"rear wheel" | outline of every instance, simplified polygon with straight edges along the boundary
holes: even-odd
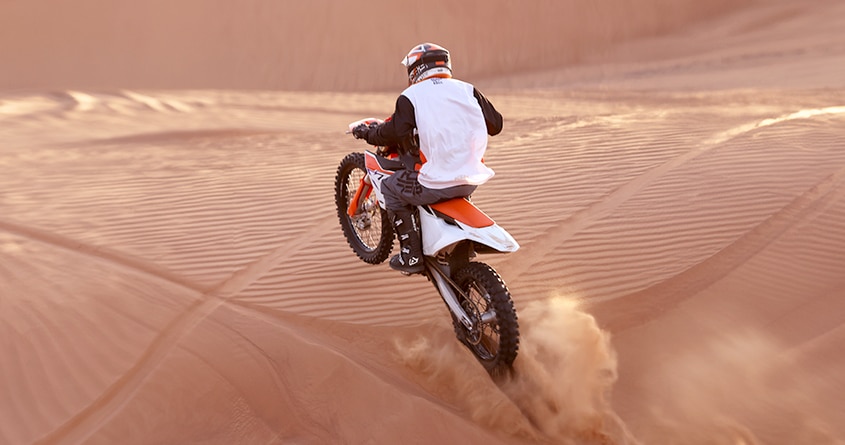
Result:
[[[467,297],[458,296],[462,307],[476,327],[472,331],[453,318],[453,323],[458,337],[473,353],[483,366],[492,374],[509,370],[517,355],[519,339],[517,317],[509,291],[505,283],[494,269],[484,263],[472,262],[454,274],[454,281]]]
[[[351,153],[342,160],[337,170],[335,181],[335,198],[338,216],[342,231],[349,245],[360,259],[371,264],[377,264],[383,262],[389,255],[393,246],[393,231],[388,221],[387,212],[380,207],[374,191],[366,198],[362,196],[355,212],[351,217],[348,213],[348,208],[362,184],[362,180],[366,177],[365,158],[363,153]]]

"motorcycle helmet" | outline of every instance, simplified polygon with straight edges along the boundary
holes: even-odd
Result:
[[[401,62],[406,67],[408,75],[409,85],[413,84],[432,77],[439,77],[452,78],[452,72],[450,55],[448,50],[438,45],[431,43],[422,43],[412,48]]]

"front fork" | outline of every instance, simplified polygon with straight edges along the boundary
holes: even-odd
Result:
[[[353,217],[358,214],[361,209],[361,202],[368,199],[373,189],[372,183],[368,175],[366,175],[360,180],[360,184],[348,206],[347,211],[348,216]]]

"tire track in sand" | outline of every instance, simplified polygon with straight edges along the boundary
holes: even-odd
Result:
[[[531,256],[510,256],[502,262],[508,264],[509,281],[516,282],[525,272],[530,270],[567,240],[596,221],[609,215],[621,205],[669,172],[739,136],[766,127],[796,119],[809,119],[814,117],[835,114],[845,114],[845,106],[836,106],[817,109],[806,109],[772,118],[752,122],[725,130],[704,141],[698,146],[647,171],[641,175],[611,192],[606,198],[574,213],[568,218],[535,238],[539,242],[534,242],[527,246],[531,251]]]
[[[837,198],[842,194],[840,189],[845,185],[845,166],[827,176],[772,215],[712,256],[677,275],[667,280],[620,298],[587,301],[588,305],[598,309],[610,302],[616,302],[620,299],[636,299],[637,305],[626,305],[625,316],[611,317],[607,321],[610,331],[618,332],[650,321],[671,308],[680,301],[705,289],[756,255],[801,220],[810,220],[824,212],[830,202]]]
[[[9,221],[0,221],[0,229],[28,239],[48,244],[140,272],[179,286],[198,295],[199,299],[185,310],[178,314],[153,340],[131,367],[87,406],[55,429],[37,440],[35,444],[81,443],[98,431],[127,404],[152,374],[184,337],[231,297],[286,259],[308,246],[311,240],[327,231],[330,225],[336,224],[334,215],[330,215],[294,240],[278,247],[232,275],[222,283],[209,289],[204,289],[153,263],[108,248],[82,243],[61,235]],[[248,310],[254,310],[247,306],[239,305]]]
[[[0,229],[28,239],[47,244],[79,254],[89,256],[102,261],[141,272],[154,278],[174,284],[200,296],[198,300],[176,316],[153,340],[133,365],[86,407],[34,443],[39,444],[72,443],[81,442],[97,429],[89,430],[87,435],[82,433],[92,423],[98,428],[125,404],[174,347],[183,336],[189,332],[224,302],[218,298],[207,298],[207,291],[148,261],[104,247],[79,242],[61,235],[9,221],[0,221]]]
[[[202,293],[208,290],[194,284],[171,271],[146,260],[123,253],[107,247],[88,244],[48,231],[7,220],[0,220],[0,229],[25,238],[52,245],[76,253],[85,255],[133,269],[154,277],[171,283],[191,291]]]
[[[651,169],[627,183],[617,188],[604,199],[573,213],[570,217],[535,237],[536,241],[524,247],[531,250],[531,255],[520,256],[518,261],[514,260],[515,256],[512,256],[502,262],[508,264],[509,281],[515,282],[526,272],[530,270],[555,250],[568,239],[589,226],[594,222],[610,214],[625,202],[670,171],[690,161],[712,149],[715,145],[702,145]]]

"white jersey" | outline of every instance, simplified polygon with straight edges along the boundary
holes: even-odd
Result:
[[[494,172],[481,162],[487,147],[488,135],[485,120],[478,101],[473,94],[474,88],[471,84],[453,78],[430,78],[410,86],[402,93],[413,105],[419,138],[420,150],[426,161],[421,168],[418,179],[419,183],[428,188],[439,189],[461,185],[481,185],[494,176]]]

